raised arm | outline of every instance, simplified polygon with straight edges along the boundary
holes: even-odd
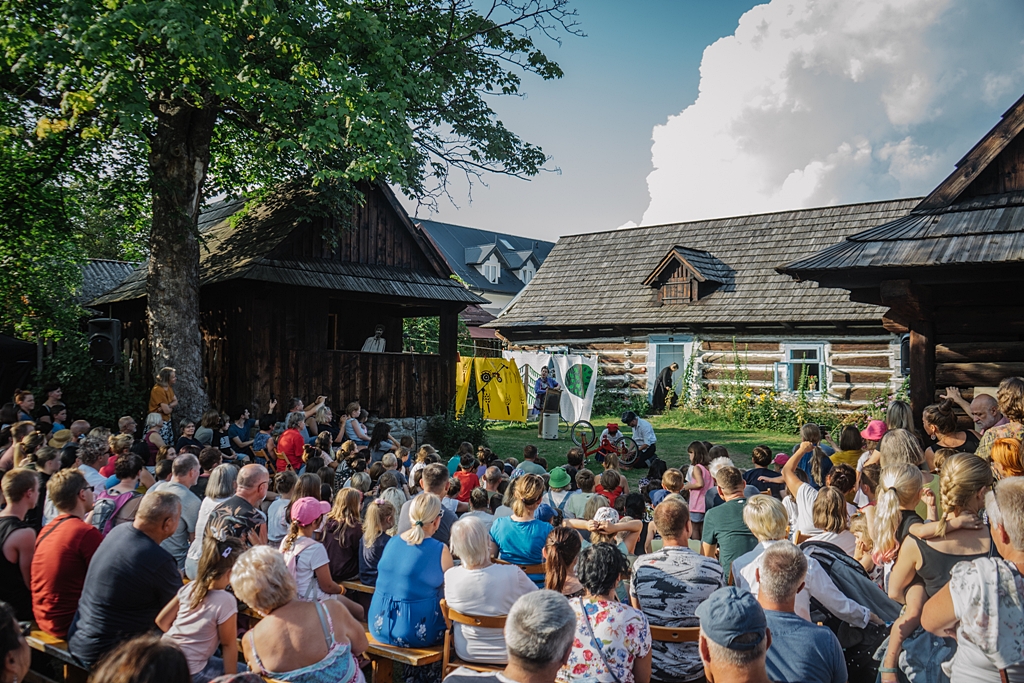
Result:
[[[813,443],[804,441],[793,455],[786,463],[783,468],[781,474],[790,493],[796,498],[798,490],[803,483],[796,474],[796,470],[802,457],[813,449]]]

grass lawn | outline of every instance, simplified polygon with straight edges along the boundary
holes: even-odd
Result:
[[[742,469],[751,467],[750,455],[755,445],[764,444],[772,448],[773,452],[789,452],[793,444],[799,440],[798,436],[769,432],[691,427],[683,428],[672,424],[658,415],[650,418],[657,436],[658,455],[671,467],[685,468],[689,463],[686,450],[689,443],[696,440],[704,440],[726,447],[736,465]],[[541,457],[546,458],[549,469],[565,463],[565,454],[573,445],[567,434],[560,434],[558,440],[544,440],[537,437],[537,423],[533,422],[525,427],[507,423],[494,423],[486,432],[491,449],[502,458],[514,457],[521,461],[523,447],[529,443],[535,444]],[[618,421],[615,417],[596,417],[590,420],[599,434],[607,422]],[[647,470],[632,470],[625,473],[630,482],[638,480]]]

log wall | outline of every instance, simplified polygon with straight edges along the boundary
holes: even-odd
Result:
[[[900,337],[893,334],[839,335],[813,340],[826,342],[826,362],[829,374],[828,399],[842,409],[852,410],[869,403],[877,397],[899,388],[903,380],[899,370]],[[737,354],[747,377],[747,386],[768,389],[774,386],[774,363],[784,361],[783,344],[811,341],[792,336],[706,337],[695,341],[695,376],[699,378],[703,389],[713,391],[734,381]],[[648,390],[648,378],[656,369],[647,365],[649,346],[646,338],[632,338],[627,341],[620,337],[616,340],[572,339],[550,343],[517,343],[509,348],[533,351],[558,349],[571,353],[597,355],[600,376],[615,390],[646,394]]]

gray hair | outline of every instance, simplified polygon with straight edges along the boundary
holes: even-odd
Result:
[[[718,644],[706,636],[704,637],[712,660],[722,662],[730,666],[746,668],[755,662],[765,658],[768,647],[768,640],[763,633],[753,632],[736,637],[740,641],[762,638],[757,646],[748,650],[734,650]]]
[[[707,466],[712,478],[717,478],[718,471],[724,467],[735,467],[733,462],[730,457],[722,456],[715,459]]]
[[[261,545],[252,548],[242,554],[233,567],[230,582],[236,596],[245,603],[266,614],[292,601],[296,596],[296,582],[288,570],[282,554],[278,549]]]
[[[451,526],[450,541],[451,551],[462,560],[463,565],[470,569],[483,567],[487,565],[490,558],[489,534],[485,524],[479,518],[463,516]]]
[[[157,523],[166,518],[181,514],[181,499],[176,495],[166,491],[153,491],[144,495],[135,517],[145,523]]]
[[[781,541],[771,545],[762,555],[760,570],[760,591],[770,600],[777,603],[788,601],[794,597],[805,578],[808,566],[807,559],[799,548],[789,541]]]
[[[286,429],[293,429],[291,428],[299,429],[305,419],[304,413],[298,412],[293,412],[288,414],[286,422]]]
[[[147,431],[154,427],[161,427],[164,422],[163,416],[159,413],[153,412],[147,415],[145,422],[145,430]]]
[[[880,460],[880,465],[883,470],[893,465],[905,463],[919,467],[924,461],[924,453],[916,436],[911,432],[905,429],[892,429],[883,436],[879,444]]]
[[[185,453],[176,457],[173,462],[172,467],[172,473],[174,476],[181,477],[188,475],[191,471],[200,467],[198,459],[193,455],[189,453]]]
[[[1004,528],[1014,549],[1019,551],[1024,550],[1024,477],[1019,476],[1006,478],[1000,481],[997,487],[986,494],[986,510],[989,518],[990,526],[999,525]]]
[[[235,492],[236,482],[238,474],[238,468],[228,464],[223,464],[216,467],[210,474],[205,493],[207,498],[216,499],[221,499],[231,497]]]
[[[519,665],[529,671],[538,671],[554,664],[560,664],[572,646],[578,619],[567,599],[560,593],[550,590],[539,590],[522,595],[510,609],[504,629],[504,634],[509,658],[518,660]]]

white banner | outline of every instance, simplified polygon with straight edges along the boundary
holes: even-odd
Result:
[[[571,355],[551,355],[555,365],[555,377],[562,389],[560,409],[562,417],[571,424],[579,420],[590,420],[593,402],[596,389],[597,371],[597,356]]]

